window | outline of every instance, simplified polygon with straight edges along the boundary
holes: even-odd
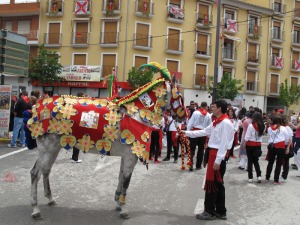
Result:
[[[234,59],[234,44],[233,40],[232,40],[225,38],[224,39],[223,55],[223,58],[230,59]]]
[[[27,3],[40,2],[38,0],[15,0],[15,3]],[[3,0],[1,0],[1,1],[2,1]]]
[[[29,34],[30,32],[30,22],[32,21],[28,20],[19,20],[18,23],[18,28],[17,33],[20,34]]]
[[[250,34],[254,34],[258,31],[260,30],[257,30],[259,25],[259,18],[257,16],[251,15],[249,17],[249,22],[248,33]]]
[[[200,89],[205,90],[206,90],[207,86],[207,65],[201,64],[196,64],[196,71],[194,79],[194,86],[200,86]]]
[[[258,49],[258,45],[253,43],[248,43],[248,56],[247,58],[248,62],[257,63],[259,62],[257,50]]]
[[[12,23],[13,25],[12,21],[5,21],[5,29],[9,31],[12,31]]]
[[[168,40],[167,44],[168,42],[167,49],[170,50],[177,51],[181,51],[181,47],[180,34],[180,30],[169,28],[168,31]]]
[[[279,87],[278,83],[279,79],[279,76],[275,74],[271,74],[270,90],[270,93],[273,93],[278,94],[279,92]]]
[[[148,57],[140,56],[136,56],[135,54],[134,59],[134,66],[136,69],[140,67],[141,65],[149,63],[148,62]]]
[[[199,23],[205,25],[209,25],[209,22],[211,22],[210,13],[210,9],[209,5],[207,5],[199,3],[198,8],[197,23]]]
[[[170,0],[169,3],[169,5],[176,6],[179,8],[181,8],[181,0]]]
[[[64,4],[63,0],[49,0],[48,11],[49,14],[55,15],[59,13],[63,13],[63,2]]]
[[[10,0],[1,0],[0,2],[0,6],[2,4],[10,4]]]
[[[294,70],[300,71],[300,56],[299,58],[300,52],[294,51],[293,50],[292,54],[291,69],[296,69]]]
[[[300,1],[295,0],[297,1],[295,1],[295,5],[294,16],[296,17],[300,17]]]
[[[224,74],[227,74],[225,73],[230,74],[230,77],[234,78],[233,77],[233,68],[229,67],[223,67],[223,72],[222,76],[223,78]]]
[[[282,39],[281,30],[281,22],[275,21],[273,21],[273,29],[272,38],[275,39]]]
[[[73,63],[73,65],[86,65],[87,63],[87,55],[85,54],[76,54],[78,53],[74,54]]]
[[[115,68],[116,73],[117,72],[116,65],[116,54],[103,54],[102,57],[103,57],[102,60],[102,78],[108,75],[112,74],[113,69]]]
[[[282,0],[274,0],[274,3],[273,8],[275,12],[280,13],[284,12],[283,9],[283,5],[281,1]]]
[[[118,42],[118,21],[104,21],[103,25],[104,27],[104,31],[102,37],[101,43],[104,44],[117,44]]]
[[[252,71],[247,71],[247,75],[246,88],[247,91],[256,91],[256,72]]]
[[[48,33],[46,37],[47,37],[46,42],[46,44],[61,44],[61,24],[59,23],[49,23]]]
[[[73,33],[73,40],[72,44],[79,45],[87,45],[89,42],[89,29],[90,31],[89,24],[89,20],[85,18],[81,18],[83,19],[79,19],[73,20],[74,25],[73,28],[74,32]]]
[[[197,36],[197,54],[198,54],[208,55],[209,51],[208,53],[209,48],[208,41],[209,38],[207,34],[198,33]]]
[[[298,26],[294,25],[293,36],[293,43],[300,44],[300,26]]]
[[[150,30],[150,26],[149,24],[137,23],[136,26],[135,43],[135,45],[149,47],[150,45],[150,34],[149,36]]]
[[[177,83],[181,84],[181,76],[178,75],[182,73],[179,73],[179,61],[171,60],[167,60],[167,66],[166,66],[168,69],[171,75],[171,77],[175,76],[176,80]]]
[[[235,15],[235,11],[227,9],[225,9],[224,17],[226,21],[228,19],[232,20],[236,20]]]
[[[105,9],[103,10],[109,11],[120,10],[120,0],[104,0]]]
[[[293,83],[294,87],[298,87],[298,78],[296,77],[291,77],[291,86]]]

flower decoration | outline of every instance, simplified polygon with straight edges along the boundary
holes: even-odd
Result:
[[[172,97],[176,99],[177,98],[179,97],[180,93],[177,88],[173,88],[172,91]]]
[[[121,116],[121,115],[117,113],[118,112],[113,110],[108,113],[104,114],[105,121],[106,120],[107,120],[109,124],[113,125],[117,125],[115,124],[120,121],[122,117]]]
[[[60,142],[61,146],[65,149],[68,150],[75,146],[76,142],[76,138],[74,136],[70,135],[63,135],[60,140]]]
[[[56,114],[55,118],[58,120],[64,120],[63,115],[62,113],[57,113],[59,114]]]
[[[87,106],[88,105],[93,104],[93,100],[91,99],[79,99],[78,102],[83,106]]]
[[[109,125],[105,125],[104,128],[104,132],[102,138],[106,140],[116,141],[115,140],[117,139],[118,135],[118,133],[119,129],[115,126]]]
[[[50,133],[54,133],[58,132],[58,131],[60,127],[59,121],[55,118],[51,118],[49,121],[49,126],[47,132]]]
[[[51,114],[53,116],[51,117],[56,117],[56,116],[59,112],[59,107],[57,104],[52,110]],[[63,106],[62,105],[62,107],[63,107]]]
[[[150,121],[152,116],[152,112],[149,110],[145,109],[141,109],[140,111],[140,115],[143,120],[147,122],[148,121]]]
[[[134,143],[133,141],[133,146],[131,147],[132,153],[137,155],[137,157],[142,158],[143,156],[143,152],[144,152],[146,147],[144,147],[146,146],[142,144],[141,145],[139,141],[135,141]]]
[[[121,143],[124,144],[132,144],[135,139],[135,136],[127,129],[126,129],[122,131],[121,136]]]
[[[58,98],[55,100],[54,100],[53,104],[56,105],[62,105],[66,102],[64,102],[64,98],[60,97]]]
[[[130,103],[126,104],[123,105],[127,108],[127,112],[131,117],[134,113],[138,112],[138,107],[134,105],[136,104],[133,102]]]
[[[32,118],[31,118],[27,121],[27,125],[32,125],[34,123],[34,119]]]
[[[96,147],[98,151],[99,149],[99,153],[103,155],[107,153],[106,152],[110,151],[112,143],[111,145],[111,142],[108,140],[98,140],[96,143]]]
[[[144,132],[141,136],[142,141],[147,142],[145,143],[149,142],[150,137],[149,139],[150,136],[148,132]]]
[[[40,105],[39,103],[35,103],[37,104],[33,105],[32,109],[32,113],[37,113],[37,109],[41,106]]]
[[[52,102],[53,100],[53,98],[49,97],[48,98],[44,98],[42,104],[45,106]]]
[[[106,106],[107,104],[107,99],[95,99],[93,102],[93,103],[97,108],[101,108]]]
[[[57,129],[58,134],[64,134],[68,135],[72,134],[72,127],[74,123],[74,121],[72,120],[61,120],[59,123],[59,125]]]
[[[89,135],[87,134],[86,134],[81,138],[83,139],[79,139],[77,142],[77,143],[76,147],[77,145],[79,149],[85,152],[86,152],[90,149],[94,147],[94,141],[91,140]]]
[[[68,104],[73,105],[77,104],[78,100],[77,102],[77,99],[68,97],[66,99],[65,97],[65,102],[68,106]]]
[[[162,113],[163,110],[164,112],[167,104],[166,101],[162,99],[158,99],[156,102],[156,103],[154,107],[154,111],[157,113]]]
[[[67,105],[61,108],[59,108],[60,112],[64,113],[63,114],[63,118],[66,119],[70,119],[70,117],[76,115],[78,113],[76,109],[74,109],[72,104],[67,104]]]
[[[108,101],[107,107],[110,111],[111,110],[117,111],[119,108],[118,104],[116,104],[116,103],[112,101]]]
[[[151,120],[152,124],[156,125],[157,126],[161,125],[162,118],[161,114],[155,113],[153,113],[152,116]]]
[[[154,91],[157,98],[161,98],[162,96],[166,95],[166,89],[162,83],[161,85],[159,85],[153,89],[153,93]]]
[[[44,134],[44,131],[42,122],[39,121],[29,126],[29,130],[31,131],[31,135],[33,139],[35,139],[39,136]]]

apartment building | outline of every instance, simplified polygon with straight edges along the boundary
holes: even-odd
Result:
[[[64,68],[63,75],[68,81],[53,87],[43,87],[48,90],[61,94],[75,94],[80,91],[93,96],[106,97],[106,91],[104,78],[113,72],[117,75],[123,95],[128,92],[127,76],[130,69],[152,61],[165,65],[177,79],[185,98],[187,105],[191,99],[198,102],[204,101],[211,102],[211,97],[207,92],[209,81],[209,77],[214,75],[215,47],[216,39],[217,9],[216,0],[59,0],[46,0],[40,2],[38,36],[38,45],[43,44],[49,49],[57,52],[61,57],[60,61]],[[230,73],[233,78],[241,80],[244,88],[238,97],[243,106],[258,106],[266,112],[279,105],[278,100],[280,85],[287,78],[289,84],[299,85],[300,61],[300,0],[221,0],[221,12],[220,41],[218,57],[218,81],[226,73]],[[7,21],[13,16],[19,22],[19,16],[15,16],[11,11],[5,11],[1,4],[0,11],[0,27],[8,29]],[[7,7],[15,6],[17,0],[11,0]],[[293,106],[290,110],[298,110],[297,106]],[[25,4],[34,4],[24,0]],[[32,23],[30,29],[32,32],[34,27]]]

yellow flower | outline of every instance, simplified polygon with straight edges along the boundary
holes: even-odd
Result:
[[[93,104],[93,100],[89,99],[79,99],[78,101],[81,105],[86,106],[92,104]]]
[[[44,131],[42,122],[39,121],[29,126],[29,130],[31,131],[31,135],[33,139],[37,138],[39,136],[44,134]]]
[[[117,111],[119,108],[118,104],[116,104],[116,103],[112,101],[108,101],[107,107],[109,110],[113,110]]]
[[[27,122],[28,125],[32,125],[34,123],[33,118],[30,118]]]
[[[111,111],[110,112],[105,114],[104,116],[105,120],[107,120],[109,124],[113,125],[117,125],[115,124],[120,121],[122,117],[121,116],[121,115],[117,113],[118,112],[113,110]]]
[[[178,98],[180,93],[177,88],[173,88],[172,91],[172,97],[176,99],[177,98]]]
[[[152,114],[153,113],[149,110],[143,109],[140,110],[140,114],[141,118],[145,121],[147,121],[151,120]]]
[[[121,143],[125,144],[129,144],[133,143],[134,139],[135,141],[135,136],[127,129],[126,129],[122,131],[121,136]]]
[[[53,100],[53,98],[49,97],[48,98],[44,98],[42,104],[45,106],[52,102]]]
[[[162,113],[162,110],[163,112],[166,106],[166,101],[162,99],[158,99],[156,102],[155,106],[154,107],[154,111],[157,113]]]
[[[69,104],[67,104],[67,105],[63,107],[63,113],[62,111],[63,115],[63,118],[66,119],[70,119],[70,117],[75,115],[77,114],[77,110],[73,108],[73,105]]]
[[[142,144],[141,145],[139,141],[135,141],[134,143],[133,141],[133,146],[131,147],[132,153],[137,155],[138,158],[139,156],[139,158],[143,156],[143,152],[144,152],[146,147],[144,147],[146,146]]]
[[[86,134],[81,138],[83,139],[79,139],[77,144],[76,147],[77,145],[79,149],[85,152],[94,147],[94,141],[90,140],[90,136],[87,134]]]
[[[164,95],[166,95],[166,89],[162,83],[161,85],[159,85],[153,89],[153,93],[154,91],[156,96],[158,98],[160,98]]]
[[[72,127],[74,123],[72,120],[61,120],[59,123],[59,125],[57,129],[57,133],[60,134],[64,134],[68,135],[72,134]]]
[[[66,97],[68,98],[65,98],[66,105],[67,104],[73,105],[77,104],[78,100],[77,102],[77,99]]]
[[[63,135],[60,140],[60,143],[62,147],[68,150],[75,146],[76,142],[76,138],[75,137],[71,135],[72,136],[67,135]]]
[[[118,135],[118,133],[119,129],[115,126],[109,125],[105,125],[104,128],[104,132],[102,138],[106,140],[116,141],[115,140],[117,139]]]
[[[157,126],[161,125],[162,118],[161,114],[155,113],[152,114],[151,122],[152,120],[152,124],[156,125]]]
[[[145,132],[141,135],[141,139],[145,142],[147,142],[145,143],[149,142],[149,138],[150,136],[148,132]]]
[[[39,105],[41,104],[37,103],[33,106],[32,111],[32,113],[37,113],[37,109],[41,106]]]
[[[51,118],[49,121],[49,126],[47,132],[50,133],[55,133],[59,130],[60,126],[60,125],[57,120],[56,118]]]
[[[111,142],[108,140],[98,140],[96,143],[96,147],[98,151],[99,149],[100,154],[104,154],[109,151],[110,151],[112,143],[111,145]]]
[[[107,104],[107,99],[95,99],[93,102],[93,103],[97,108],[101,108],[106,106]]]
[[[123,105],[127,108],[127,113],[132,116],[134,113],[138,112],[138,107],[134,105],[136,104],[133,102],[130,103],[126,104]]]
[[[61,97],[57,98],[53,103],[55,105],[63,105],[64,103],[64,99]]]

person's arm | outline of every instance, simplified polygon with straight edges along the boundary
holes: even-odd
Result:
[[[214,165],[214,169],[217,170],[225,156],[227,152],[227,149],[228,143],[232,142],[232,141],[234,137],[234,130],[233,125],[228,123],[223,123],[222,126],[220,133],[221,137],[221,141],[218,149],[217,154],[215,161],[215,164],[218,164],[216,165]]]
[[[188,131],[181,131],[187,136],[193,138],[207,136],[211,134],[212,126],[213,126],[211,123],[211,125],[202,130]]]
[[[192,129],[195,123],[196,114],[198,113],[194,112],[188,122],[187,129],[189,131]]]

